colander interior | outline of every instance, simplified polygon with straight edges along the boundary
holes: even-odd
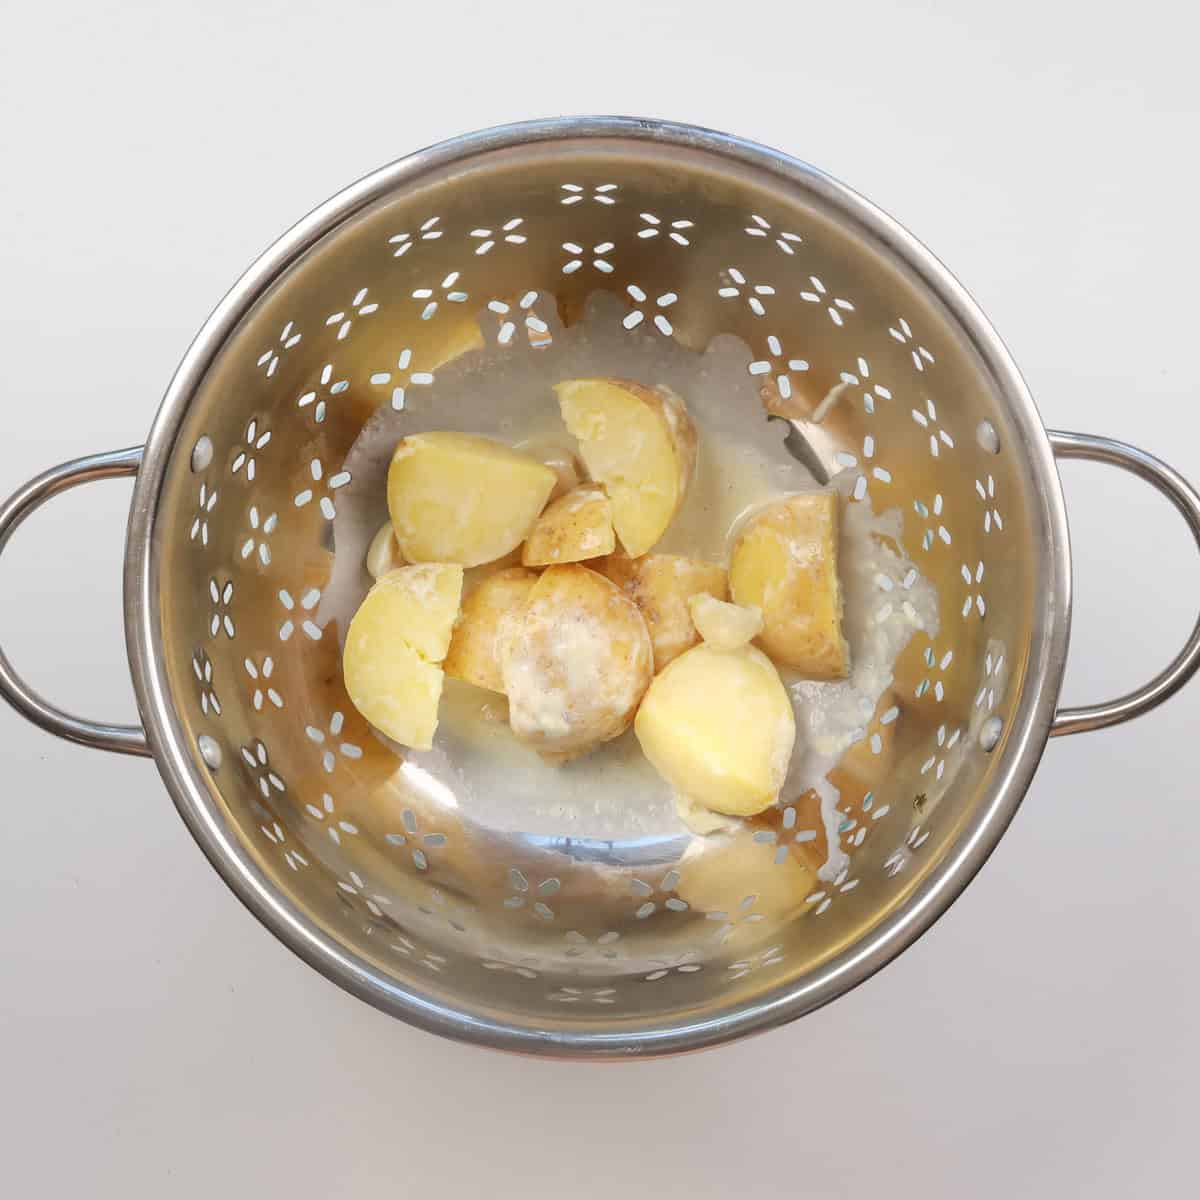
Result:
[[[221,344],[196,348],[154,436],[171,442],[155,502],[151,563],[155,661],[193,795],[184,812],[226,874],[263,894],[301,952],[375,1002],[435,1027],[450,1012],[458,1032],[501,1027],[535,1039],[634,1038],[796,1000],[831,965],[853,957],[987,820],[998,821],[1013,729],[1030,732],[1025,682],[1038,673],[1047,618],[1046,513],[1025,413],[957,314],[930,288],[929,263],[910,261],[905,236],[822,175],[740,144],[684,134],[611,130],[609,135],[504,136],[417,158],[371,179],[312,218],[213,319]],[[587,776],[481,783],[443,746],[441,759],[401,757],[374,737],[347,697],[338,664],[348,602],[367,587],[360,542],[384,507],[354,474],[379,469],[351,450],[371,421],[398,434],[448,426],[505,436],[515,416],[554,400],[533,387],[545,357],[585,328],[610,374],[634,375],[658,360],[692,372],[697,387],[728,388],[721,437],[785,437],[788,419],[852,507],[892,515],[894,540],[937,593],[937,628],[914,634],[856,750],[865,768],[841,773],[836,825],[824,823],[813,795],[794,795],[729,837],[697,838],[636,790],[594,804]],[[882,579],[872,602],[883,615],[906,602],[904,580]],[[832,834],[843,865],[821,877]]]

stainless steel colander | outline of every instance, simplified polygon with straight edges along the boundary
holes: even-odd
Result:
[[[70,462],[29,483],[0,510],[0,544],[50,496],[90,480],[136,474],[125,569],[127,644],[144,729],[81,721],[45,703],[0,656],[0,691],[33,722],[83,745],[154,757],[184,821],[216,868],[253,913],[310,964],[354,994],[425,1029],[490,1046],[568,1057],[623,1057],[711,1045],[800,1016],[859,983],[913,941],[955,898],[995,846],[1025,793],[1049,736],[1115,725],[1161,703],[1200,669],[1200,625],[1174,663],[1145,688],[1110,705],[1056,712],[1070,629],[1070,552],[1056,457],[1087,457],[1135,472],[1174,501],[1200,542],[1200,496],[1168,466],[1122,443],[1045,431],[1015,366],[987,320],[935,257],[878,209],[819,171],[776,152],[700,128],[606,117],[533,122],[457,138],[377,171],[315,210],[252,266],[207,321],[171,382],[145,447]],[[702,358],[726,334],[740,339],[753,400],[731,389],[731,420],[759,429],[770,411],[798,458],[857,502],[902,515],[902,544],[939,596],[939,632],[913,638],[857,747],[866,767],[842,773],[836,825],[826,830],[809,795],[794,796],[732,835],[701,839],[637,794],[600,806],[568,771],[486,789],[460,772],[454,754],[403,760],[373,737],[348,700],[338,671],[341,624],[330,594],[361,584],[359,561],[335,557],[359,485],[346,458],[367,422],[387,420],[404,433],[446,423],[438,389],[457,388],[461,428],[506,431],[476,363],[526,365],[577,326],[586,310],[610,318],[632,357],[669,349]],[[878,606],[904,604],[903,581],[880,580]],[[848,856],[835,872],[819,871],[832,847]]]

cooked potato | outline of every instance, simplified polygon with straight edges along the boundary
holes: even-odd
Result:
[[[504,617],[497,641],[503,687],[509,701],[510,725],[516,737],[549,757],[564,758],[581,754],[619,735],[628,727],[652,677],[653,653],[645,622],[635,604],[611,581],[582,565],[549,566],[533,586],[523,607]]]
[[[388,474],[388,508],[402,555],[410,562],[450,562],[469,567],[493,561],[511,552],[525,539],[555,486],[558,478],[549,467],[502,444],[482,437],[454,432],[431,432],[402,438],[395,452]]]
[[[491,691],[502,693],[504,689],[497,653],[497,636],[503,616],[524,605],[538,577],[535,573],[520,567],[509,567],[485,579],[467,595],[463,602],[461,617],[453,632],[448,652],[443,666],[446,674]]]
[[[774,661],[819,681],[845,678],[849,671],[849,649],[842,631],[843,600],[838,571],[839,499],[833,491],[801,493],[770,503],[752,516],[738,535],[731,557],[729,577],[732,597],[737,604],[761,609],[765,627],[758,642]]]
[[[517,444],[514,449],[533,457],[556,473],[557,483],[550,497],[552,501],[574,489],[583,481],[583,474],[578,461],[571,448],[565,444],[565,436],[561,439],[547,436],[529,439]]]
[[[602,574],[622,589],[628,589],[636,576],[640,560],[632,558],[617,548],[614,552],[590,562],[588,567]]]
[[[377,581],[385,575],[403,564],[403,559],[390,521],[381,527],[370,543],[365,561],[368,572]]]
[[[811,905],[806,901],[816,885],[816,867],[790,856],[782,861],[775,860],[774,847],[755,841],[748,830],[740,829],[731,836],[709,839],[703,845],[701,851],[686,858],[681,865],[677,895],[699,913],[727,913],[731,924],[752,913],[774,923],[798,914]]]
[[[351,621],[343,654],[343,674],[347,693],[359,712],[374,726],[395,741],[415,749],[431,748],[444,676],[440,664],[445,657],[459,609],[462,585],[462,568],[455,564],[418,564],[391,571],[372,588]]]
[[[660,671],[673,660],[700,640],[687,605],[692,596],[703,592],[723,600],[728,593],[726,571],[718,565],[676,555],[650,555],[636,562],[631,580],[625,587],[643,614],[654,649],[656,673]]]
[[[654,679],[638,711],[634,730],[647,758],[679,794],[707,808],[733,816],[749,816],[774,804],[785,778],[796,735],[792,704],[775,668],[765,654],[751,646],[725,653],[702,645],[685,652]]]
[[[693,623],[701,639],[713,649],[721,651],[733,651],[749,643],[763,631],[762,613],[756,608],[747,608],[718,599],[707,593],[700,592],[689,597],[688,605]]]
[[[525,566],[540,566],[572,563],[609,555],[616,547],[612,521],[612,506],[603,489],[595,484],[584,484],[551,502],[538,519],[525,542],[521,560]]]
[[[625,551],[634,558],[646,553],[661,539],[682,503],[696,460],[696,433],[682,399],[666,388],[651,389],[626,380],[583,379],[563,382],[555,386],[566,428],[579,440],[580,453],[592,479],[604,486],[612,502],[614,529]]]

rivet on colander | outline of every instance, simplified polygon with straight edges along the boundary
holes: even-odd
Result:
[[[986,752],[991,753],[999,743],[1003,730],[1003,720],[997,716],[993,716],[984,723],[980,731],[979,738],[980,747]]]
[[[221,767],[223,760],[223,754],[219,743],[209,735],[203,734],[197,738],[200,753],[203,760],[209,768],[215,771]]]
[[[191,468],[193,472],[198,473],[205,470],[211,465],[214,455],[213,441],[207,435],[203,435],[196,442],[191,455]]]
[[[998,432],[991,421],[984,419],[978,426],[976,435],[978,443],[985,452],[995,455],[1000,452],[1000,440]]]

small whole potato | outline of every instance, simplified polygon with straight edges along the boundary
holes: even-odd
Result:
[[[849,648],[842,630],[843,600],[839,572],[839,497],[832,491],[801,493],[770,503],[752,515],[740,531],[732,551],[729,575],[732,598],[737,604],[760,609],[765,625],[758,642],[774,661],[815,680],[845,679],[850,669]]]

